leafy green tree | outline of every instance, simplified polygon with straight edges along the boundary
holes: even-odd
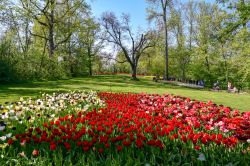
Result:
[[[169,48],[168,36],[169,32],[168,27],[167,21],[168,23],[168,15],[170,11],[170,7],[171,8],[173,3],[172,0],[145,0],[149,3],[150,7],[148,9],[148,19],[150,20],[154,19],[158,19],[162,20],[163,24],[164,33],[165,39],[165,72],[164,74],[167,80],[168,80],[169,76],[169,59],[168,46]]]
[[[78,9],[83,6],[87,9],[87,6],[85,2],[80,0],[74,0],[76,1],[68,0],[64,0],[60,1],[54,0],[46,0],[45,2],[38,0],[40,1],[30,0],[20,0],[23,8],[31,18],[46,29],[46,35],[42,35],[31,32],[30,33],[34,36],[44,39],[48,41],[48,47],[49,57],[53,57],[54,54],[56,49],[60,45],[68,41],[73,33],[72,29],[68,28],[69,31],[65,31],[63,32],[67,34],[65,35],[61,35],[60,30],[63,27],[68,27],[68,25],[70,25],[70,27],[74,27],[75,22],[70,22],[72,21],[71,17],[77,14],[77,9]]]
[[[250,20],[250,1],[248,0],[237,0],[239,1],[231,0],[218,0],[219,3],[221,3],[225,4],[230,11],[231,19],[228,21],[226,26],[224,30],[224,35],[232,34],[232,33],[236,31],[242,27],[246,28]]]
[[[87,51],[87,64],[89,71],[89,75],[92,76],[93,72],[93,62],[95,58],[102,48],[103,40],[100,39],[99,34],[100,29],[99,24],[95,22],[93,18],[89,18],[84,20],[83,24],[80,28],[81,33],[79,35],[79,42],[83,44]]]
[[[173,32],[173,33],[175,40],[176,45],[174,49],[172,51],[172,55],[170,56],[173,61],[177,61],[175,62],[175,66],[176,66],[174,70],[176,74],[174,74],[183,79],[184,81],[186,78],[186,74],[188,65],[190,61],[190,54],[187,47],[186,46],[186,36],[184,33],[184,27],[185,25],[182,11],[183,7],[184,6],[180,5],[179,8],[175,9],[172,10],[171,15],[169,22],[170,31]]]

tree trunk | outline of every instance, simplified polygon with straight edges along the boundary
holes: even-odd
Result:
[[[208,74],[209,83],[212,87],[213,83],[212,81],[213,81],[211,78],[210,66],[208,56],[205,57],[205,62]]]
[[[208,57],[206,55],[205,59],[205,63],[207,68],[207,70],[210,74],[210,66]]]
[[[55,50],[54,41],[53,35],[54,37],[53,33],[53,29],[54,28],[50,27],[49,34],[49,57],[52,58],[54,54],[54,48]]]
[[[137,75],[137,65],[135,64],[131,64],[132,74],[132,79],[134,80],[138,80]]]
[[[185,65],[183,65],[182,72],[182,78],[185,79],[186,78]]]
[[[49,44],[49,57],[52,58],[54,54],[55,47],[54,38],[54,10],[53,5],[54,7],[54,1],[51,1],[51,7],[52,5],[50,16],[49,14],[50,20],[48,20],[49,22],[49,38],[48,36]]]
[[[189,49],[191,52],[192,48],[192,36],[193,32],[192,34],[193,30],[193,25],[194,24],[190,23],[189,37]]]
[[[244,20],[242,24],[243,28],[246,28],[247,26],[247,22]],[[246,7],[245,0],[241,0],[241,6],[242,4],[245,8]]]
[[[89,76],[92,76],[92,60],[91,57],[92,59],[91,54],[91,49],[92,48],[88,47],[88,64],[89,72]]]
[[[25,24],[26,24],[25,27],[25,53],[28,51],[30,42],[29,33],[29,23],[27,18]]]
[[[164,18],[164,22],[165,36],[165,71],[164,76],[167,77],[163,79],[168,80],[169,78],[168,62],[168,33],[167,22],[166,18],[167,19],[165,15]]]
[[[224,44],[221,45],[222,49],[222,55],[224,60],[225,74],[226,79],[226,83],[229,81],[228,76],[229,76],[228,69],[227,60],[226,56],[224,52]]]

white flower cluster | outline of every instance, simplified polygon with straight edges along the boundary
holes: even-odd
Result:
[[[46,94],[42,94],[41,98],[34,100],[30,98],[26,100],[22,98],[17,102],[9,104],[7,103],[4,105],[0,105],[0,144],[13,134],[8,132],[18,129],[22,125],[26,127],[32,125],[34,126],[39,125],[39,122],[43,122],[45,120],[52,120],[61,116],[65,116],[66,114],[70,114],[81,111],[83,112],[90,111],[95,108],[105,107],[105,102],[101,100],[98,96],[96,92],[92,91],[86,92],[88,91],[82,91],[74,92],[76,91],[72,91],[65,93],[53,93],[52,95]],[[37,123],[32,123],[35,121]]]

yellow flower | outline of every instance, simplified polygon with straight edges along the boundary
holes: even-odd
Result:
[[[15,106],[15,111],[20,111],[21,109],[21,107],[17,106]]]
[[[5,149],[8,145],[8,143],[3,143],[5,144],[0,144],[0,148]]]
[[[1,112],[6,113],[9,111],[6,109],[5,109]]]
[[[15,136],[13,136],[12,139],[14,141],[16,141],[17,140]]]

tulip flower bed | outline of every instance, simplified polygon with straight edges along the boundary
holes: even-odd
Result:
[[[51,96],[47,95],[42,99],[30,102],[24,101],[8,107],[3,106],[3,112],[1,124],[0,139],[0,143],[2,147],[1,156],[1,164],[17,164],[64,165],[71,164],[78,165],[143,165],[147,164],[151,165],[188,165],[192,164],[199,165],[248,165],[250,162],[250,112],[240,113],[227,107],[215,105],[211,102],[205,103],[178,96],[166,95],[160,95],[112,93],[99,93],[98,96],[94,92],[88,93],[82,93],[55,94]],[[17,128],[14,131],[10,132],[13,128]]]
[[[95,108],[102,107],[106,104],[97,96],[97,92],[80,92],[58,93],[53,93],[53,95],[43,94],[41,99],[33,100],[32,99],[24,100],[22,97],[19,102],[11,103],[5,103],[5,105],[0,105],[0,114],[1,112],[0,121],[0,148],[8,145],[5,143],[3,143],[5,140],[15,135],[15,133],[22,132],[27,128],[31,127],[37,127],[42,126],[43,123],[47,121],[51,121],[59,117],[59,116],[63,116],[81,111],[89,111]]]

